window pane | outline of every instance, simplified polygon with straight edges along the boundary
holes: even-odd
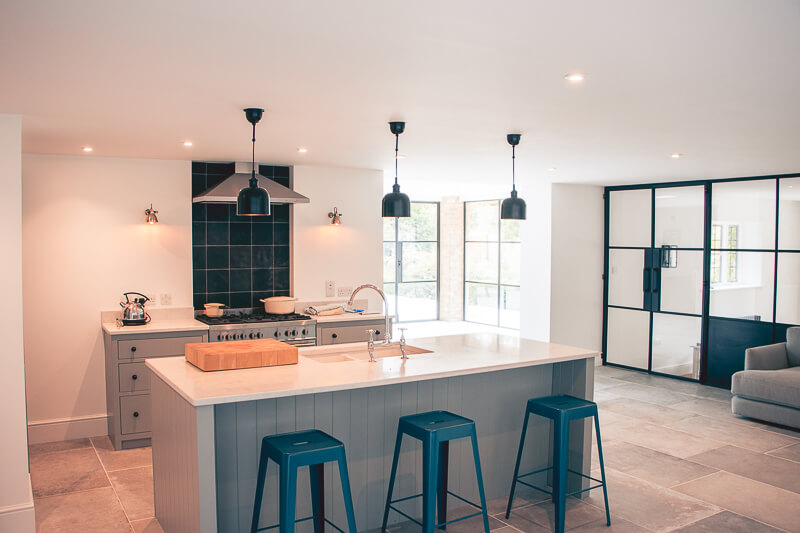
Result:
[[[437,220],[438,204],[432,203],[419,203],[411,202],[411,217],[399,218],[399,231],[398,236],[401,241],[437,241]]]
[[[396,273],[396,243],[392,242],[384,242],[383,247],[383,278],[385,283],[395,282]]]
[[[520,285],[520,265],[521,259],[520,257],[521,243],[503,243],[500,245],[501,251],[501,264],[500,266],[501,270],[500,283],[507,285]]]
[[[501,220],[501,238],[503,242],[520,242],[520,220]]]
[[[438,247],[436,243],[422,243],[402,242],[402,263],[401,267],[402,277],[401,281],[405,282],[412,281],[435,281],[437,278],[437,253]]]
[[[704,244],[704,207],[705,197],[704,186],[657,188],[655,192],[655,246],[660,247],[666,245],[694,248],[702,248]]]
[[[737,249],[774,249],[776,206],[775,190],[776,186],[775,179],[764,180],[712,183],[712,224],[725,227],[738,226],[737,235]],[[723,249],[726,245],[728,233],[723,231]]]
[[[800,324],[800,253],[780,253],[778,260],[778,282],[776,316],[776,322],[796,325]]]
[[[486,241],[497,242],[498,238],[499,210],[499,201],[482,201],[478,202],[465,202],[466,217],[465,240],[470,241]]]
[[[760,321],[772,321],[774,266],[774,254],[766,252],[741,252],[736,252],[737,258],[737,281],[712,284],[710,296],[710,315],[714,316],[736,318]],[[723,276],[728,271],[723,267]]]
[[[622,309],[610,307],[608,313],[607,352],[606,356],[607,362],[643,369],[648,369],[648,361],[650,337],[650,312],[644,311]]]
[[[660,310],[664,311],[694,314],[702,314],[703,276],[703,252],[690,250],[676,250],[676,266],[668,268],[661,267],[660,300]]]
[[[652,364],[653,371],[695,379],[699,379],[700,361],[701,333],[702,318],[698,317],[691,317],[654,313],[653,318]]]
[[[609,245],[614,246],[636,246],[649,247],[651,243],[651,189],[635,190],[611,191],[609,203]]]
[[[800,250],[800,231],[796,231],[800,226],[800,178],[780,179],[779,237],[779,248],[786,250]]]
[[[398,303],[399,307],[398,311],[399,319],[403,321],[432,320],[437,319],[436,282],[429,283],[400,283],[398,287],[399,292]]]
[[[520,325],[520,289],[516,287],[501,286],[501,294],[500,309],[499,326],[508,328],[519,329]]]
[[[498,317],[498,286],[482,284],[466,283],[465,300],[465,320],[492,325],[497,325]]]
[[[383,241],[395,241],[395,230],[396,218],[383,218]]]
[[[643,285],[644,250],[616,249],[609,249],[609,258],[610,273],[609,280],[609,297],[608,304],[613,305],[637,308],[642,308],[644,302]]]
[[[495,243],[465,243],[465,280],[477,282],[498,283],[498,245]]]

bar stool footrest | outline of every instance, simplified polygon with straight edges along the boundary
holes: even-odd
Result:
[[[522,480],[521,478],[548,471],[553,469],[553,467],[547,467],[529,473],[518,475],[515,481],[528,487],[552,496],[553,492],[534,485]],[[565,496],[572,496],[598,488],[603,487],[603,481],[568,468],[568,472],[599,483],[599,485],[597,485],[565,494]]]
[[[326,523],[341,533],[347,533],[332,522],[328,519],[324,517],[324,522]],[[280,524],[277,524],[263,528],[259,528],[255,531],[264,531],[274,529],[280,527]],[[313,520],[314,516],[307,517],[295,520],[295,524],[302,522]]]
[[[434,529],[450,524],[478,516],[483,514],[483,508],[479,505],[464,498],[448,490],[446,493],[470,505],[479,510],[479,512],[467,515],[441,523],[435,524]],[[398,513],[410,520],[418,525],[423,526],[422,522],[414,518],[397,508],[393,504],[417,498],[422,497],[422,493],[390,501],[388,507]]]

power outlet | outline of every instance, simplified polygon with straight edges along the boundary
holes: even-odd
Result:
[[[337,297],[348,297],[352,294],[353,290],[353,287],[339,287],[337,291]]]
[[[163,306],[171,306],[172,304],[172,297],[171,293],[162,293],[160,296],[160,304]]]
[[[325,296],[328,297],[334,297],[336,293],[335,290],[335,281],[331,280],[326,280],[325,283]]]

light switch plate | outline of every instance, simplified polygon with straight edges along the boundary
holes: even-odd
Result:
[[[331,280],[326,280],[325,283],[325,296],[328,297],[333,297],[336,295],[335,286],[335,281]]]

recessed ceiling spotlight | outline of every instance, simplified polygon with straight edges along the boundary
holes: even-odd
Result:
[[[558,169],[555,167],[550,167],[549,166],[548,171],[555,171]]]
[[[191,140],[187,140],[183,142],[183,146],[188,147],[189,147],[193,146],[193,142]]]
[[[678,153],[672,153],[671,156],[673,159],[677,159],[681,157],[682,154]]]
[[[297,150],[300,153],[307,153],[307,148],[303,147],[298,147]]]
[[[93,151],[93,148],[89,146],[84,146],[83,148],[82,146],[82,151],[88,153]]]
[[[563,77],[567,80],[573,82],[578,82],[583,81],[585,77],[584,74],[580,73],[568,73]]]

